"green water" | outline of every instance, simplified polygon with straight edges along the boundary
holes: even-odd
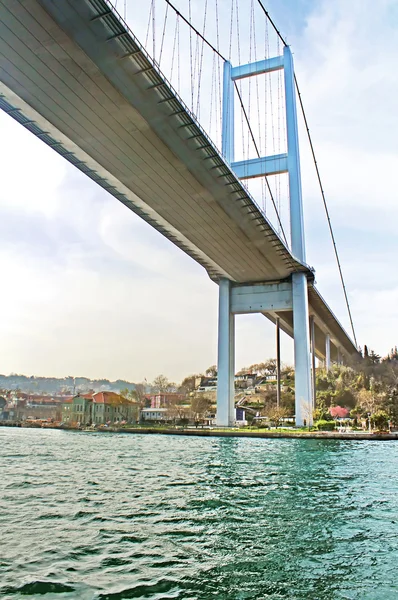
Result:
[[[39,598],[47,600],[67,598],[114,600],[135,598],[172,599],[388,599],[398,598],[398,443],[321,440],[262,440],[107,434],[0,428],[0,600]]]

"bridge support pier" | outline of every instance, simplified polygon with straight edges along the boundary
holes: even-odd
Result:
[[[279,346],[279,334],[280,320],[278,315],[286,311],[293,311],[293,329],[295,360],[295,400],[296,426],[312,425],[313,413],[310,349],[307,279],[305,273],[293,273],[292,282],[244,284],[236,284],[225,278],[219,280],[218,360],[217,403],[217,425],[225,427],[232,426],[235,421],[235,408],[234,404],[235,388],[234,382],[235,368],[235,314],[261,313],[265,315],[269,314],[277,324],[278,368],[280,363]],[[278,393],[278,404],[280,399]]]
[[[281,396],[281,364],[280,341],[280,319],[278,316],[276,319],[276,364],[277,374],[276,372],[277,378],[277,408],[281,407],[280,406]]]
[[[296,426],[312,425],[313,420],[311,378],[310,346],[309,331],[308,301],[307,280],[305,273],[294,273],[292,277],[293,299],[294,352],[295,364],[295,402]]]
[[[218,332],[218,368],[217,391],[217,415],[216,420],[218,426],[228,427],[233,425],[235,421],[235,412],[234,399],[235,391],[234,386],[235,364],[235,320],[234,315],[231,311],[231,282],[226,279],[221,279],[219,283],[219,309]]]
[[[314,315],[310,315],[310,334],[311,354],[311,358],[312,390],[312,405],[314,411],[316,408],[316,366],[315,343],[315,320]]]

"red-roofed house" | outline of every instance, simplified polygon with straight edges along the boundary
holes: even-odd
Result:
[[[104,391],[92,394],[77,395],[64,401],[62,405],[62,422],[76,425],[95,424],[116,423],[124,421],[128,423],[133,423],[139,421],[139,410],[138,403],[127,399],[113,392]]]

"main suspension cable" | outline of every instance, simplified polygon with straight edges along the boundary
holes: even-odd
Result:
[[[185,23],[201,38],[203,42],[213,50],[222,60],[226,61],[227,59],[208,41],[192,24],[189,20],[185,18],[183,14],[169,1],[171,0],[165,0],[166,2]]]
[[[276,26],[276,25],[270,16],[268,12],[263,4],[262,0],[257,0],[261,8],[265,14],[268,20],[272,26],[275,31],[277,35],[286,47],[288,45],[286,41],[284,39],[282,35]]]
[[[344,278],[329,212],[318,165],[305,111],[296,76],[294,75],[296,89],[298,94],[299,102],[305,125],[318,180],[333,246],[342,286],[352,331],[356,347],[358,347],[352,315]],[[178,10],[169,0],[165,0],[166,2],[203,41],[208,46],[223,60],[226,61],[226,59]],[[279,38],[286,47],[288,44],[284,38],[269,14],[264,5],[262,0],[257,0],[260,7]],[[260,156],[257,144],[244,107],[241,95],[235,81],[234,83],[244,116],[257,153],[259,158]],[[273,195],[267,177],[265,177],[268,190],[287,246],[288,246],[286,238]]]
[[[228,60],[193,26],[190,21],[183,16],[178,9],[174,6],[170,0],[165,0],[168,5],[174,10],[178,17],[180,17],[221,59],[226,62]],[[254,134],[249,121],[246,110],[244,106],[243,100],[236,82],[234,80],[234,85],[238,96],[242,111],[246,121],[250,135],[252,139],[258,157],[261,157]],[[264,176],[266,183],[276,215],[286,246],[289,247],[282,223],[280,219],[274,197],[267,177]]]
[[[296,76],[294,74],[295,84],[304,121],[310,146],[322,198],[331,237],[342,286],[353,335],[356,347],[358,347],[356,335],[349,302],[344,278],[338,252],[329,212],[318,165],[313,144],[303,103]],[[276,26],[262,2],[262,0],[257,0],[260,6],[279,38],[286,47],[288,44]]]
[[[343,274],[338,252],[333,229],[327,204],[325,193],[323,187],[319,169],[312,140],[309,129],[308,123],[296,77],[295,75],[295,83],[300,105],[309,142],[314,163],[321,194],[329,228],[339,272],[349,316],[351,326],[356,347],[358,347],[352,315],[347,293]]]

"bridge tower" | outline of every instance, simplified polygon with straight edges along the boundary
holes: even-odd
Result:
[[[285,45],[283,55],[235,67],[228,60],[224,64],[222,121],[222,154],[239,178],[245,179],[287,172],[289,181],[290,220],[292,255],[302,263],[306,262],[297,114],[293,60],[290,48]],[[305,273],[293,273],[291,281],[236,284],[226,278],[219,281],[218,374],[217,401],[217,423],[221,426],[231,426],[234,422],[234,315],[256,312],[267,313],[267,308],[275,314],[275,311],[293,310],[293,320],[295,373],[295,403],[296,425],[312,424],[313,400],[311,368],[310,327],[309,317],[307,279]],[[284,80],[287,138],[287,154],[265,157],[237,162],[234,161],[234,81],[249,77],[272,72],[279,70],[284,70]],[[312,343],[312,355],[314,360],[314,347]]]

